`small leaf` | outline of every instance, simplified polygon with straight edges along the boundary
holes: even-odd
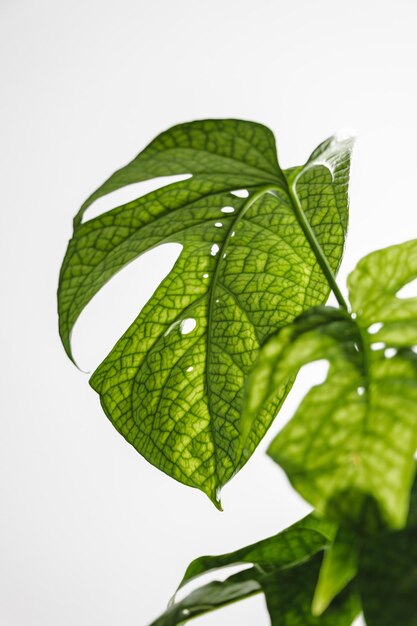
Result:
[[[284,173],[278,165],[273,134],[262,125],[236,120],[208,120],[175,126],[158,137],[128,165],[117,172],[86,201],[75,219],[75,230],[61,269],[59,292],[60,333],[67,352],[71,357],[70,334],[78,315],[96,293],[118,270],[151,248],[170,241],[183,245],[178,261],[136,319],[91,378],[91,385],[100,395],[103,408],[115,427],[148,461],[181,482],[202,489],[219,506],[219,489],[243,466],[271,424],[279,406],[291,386],[290,380],[280,396],[257,417],[243,453],[239,427],[243,383],[253,364],[260,344],[275,330],[291,322],[303,310],[325,301],[330,290],[295,214],[286,176],[294,183],[306,217],[333,270],[337,271],[342,254],[347,221],[347,187],[351,141],[332,138],[319,147],[305,166]],[[129,183],[172,174],[191,174],[191,178],[167,186],[82,224],[84,210],[96,199]],[[246,199],[233,193],[239,188],[249,191]]]
[[[325,550],[323,562],[320,571],[317,585],[312,603],[312,613],[315,615],[320,615],[327,609],[334,598],[355,578],[358,568],[359,549],[356,536],[347,530],[340,528],[334,542]]]
[[[349,278],[351,301],[357,308],[355,320],[343,312],[328,308],[312,310],[270,339],[265,345],[249,382],[243,428],[248,431],[247,421],[251,422],[264,405],[272,402],[275,392],[279,395],[288,380],[292,380],[302,365],[315,360],[326,359],[330,365],[326,381],[310,390],[299,407],[295,415],[270,446],[269,453],[285,470],[296,489],[319,510],[345,524],[349,523],[361,531],[370,531],[383,524],[396,528],[404,527],[407,515],[410,489],[414,474],[414,456],[417,446],[417,421],[414,414],[417,401],[417,356],[405,340],[413,335],[415,299],[411,299],[405,313],[398,304],[395,294],[403,285],[417,276],[417,240],[375,252],[362,259]],[[390,298],[382,297],[384,280],[388,286]],[[375,341],[383,336],[386,343],[381,345]],[[400,331],[399,321],[406,331],[403,336]]]

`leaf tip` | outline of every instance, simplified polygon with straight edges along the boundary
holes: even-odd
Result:
[[[220,492],[221,491],[220,487],[216,487],[211,491],[206,492],[207,495],[218,511],[223,512],[224,509],[223,509],[221,501]]]
[[[328,607],[330,602],[325,598],[321,592],[320,587],[318,586],[315,593],[312,601],[311,610],[313,617],[320,617]]]

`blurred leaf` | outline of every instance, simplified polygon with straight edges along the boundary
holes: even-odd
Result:
[[[328,607],[333,600],[356,576],[358,568],[359,549],[356,536],[352,533],[342,528],[338,532],[334,542],[325,550],[323,562],[320,571],[319,576],[312,603],[312,613],[315,615],[321,615]]]
[[[74,221],[75,230],[62,266],[59,289],[60,332],[64,346],[71,357],[70,332],[81,311],[113,275],[144,252],[166,242],[178,242],[184,247],[174,267],[91,379],[91,385],[100,394],[102,406],[115,427],[147,460],[180,482],[202,489],[219,506],[219,489],[243,466],[265,433],[291,385],[291,380],[272,404],[264,408],[253,425],[243,456],[239,427],[242,390],[261,343],[275,330],[289,323],[304,310],[325,301],[330,290],[294,210],[294,192],[301,203],[305,217],[333,272],[340,264],[347,222],[347,188],[351,140],[329,139],[316,150],[306,165],[284,174],[278,165],[273,134],[262,125],[238,120],[207,120],[179,125],[161,134],[128,165],[114,174],[84,204]],[[189,173],[191,178],[162,188],[82,224],[83,213],[94,200],[125,185],[155,177]],[[240,188],[248,191],[247,200],[234,194]]]
[[[262,581],[262,586],[271,620],[271,626],[351,626],[361,609],[357,593],[353,585],[345,589],[326,610],[319,616],[314,616],[311,611],[313,596],[322,559],[322,555],[318,554],[306,562],[297,566],[279,571],[273,576],[269,576]]]
[[[359,574],[359,585],[362,604],[367,626],[417,626],[417,527],[383,534],[367,542],[362,553]]]
[[[324,307],[311,310],[265,343],[249,383],[243,427],[245,433],[263,406],[270,403],[305,363],[325,359],[330,364],[325,382],[312,388],[301,403],[295,415],[270,446],[269,455],[283,467],[296,489],[321,512],[345,524],[349,523],[362,532],[369,532],[384,524],[394,528],[402,528],[406,521],[411,485],[414,474],[414,456],[417,446],[417,420],[415,414],[417,399],[417,356],[412,349],[416,298],[410,299],[404,311],[395,295],[403,285],[417,277],[417,240],[375,252],[362,259],[349,278],[350,298],[355,308],[356,320],[342,311]],[[391,295],[386,297],[384,284]],[[378,343],[383,335],[385,343]]]

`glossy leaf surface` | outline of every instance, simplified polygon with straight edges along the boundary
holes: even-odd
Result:
[[[59,291],[60,333],[67,352],[71,356],[70,333],[79,314],[97,292],[119,270],[149,249],[167,242],[178,242],[184,247],[174,267],[92,378],[90,383],[100,395],[103,408],[115,427],[148,461],[181,482],[202,489],[219,506],[219,489],[241,468],[264,435],[291,384],[261,412],[252,425],[243,455],[239,427],[243,383],[255,360],[260,345],[270,333],[292,321],[301,311],[325,301],[330,290],[294,210],[293,198],[296,193],[307,220],[333,271],[337,270],[341,258],[347,222],[347,186],[351,140],[329,139],[314,152],[307,165],[284,173],[278,165],[273,134],[262,125],[236,120],[209,120],[179,125],[160,135],[128,165],[117,172],[87,200],[74,221],[75,229],[61,271]],[[82,224],[83,213],[94,200],[125,185],[156,177],[175,174],[190,174],[191,178],[162,188]],[[248,198],[236,196],[236,189],[248,190]]]
[[[402,528],[406,521],[411,486],[414,474],[414,456],[417,446],[417,355],[413,352],[416,298],[400,301],[395,295],[398,290],[417,276],[417,240],[375,252],[362,259],[349,278],[350,297],[356,316],[354,320],[345,312],[329,308],[321,308],[310,311],[270,339],[263,348],[248,389],[248,407],[244,421],[254,419],[263,404],[269,402],[306,363],[324,359],[329,362],[329,370],[325,381],[307,394],[293,417],[270,446],[269,453],[285,470],[296,489],[317,508],[332,518],[354,526],[362,532],[370,532],[382,525],[394,528]]]

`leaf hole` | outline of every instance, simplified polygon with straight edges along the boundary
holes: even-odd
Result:
[[[371,350],[376,351],[382,350],[385,349],[386,345],[384,342],[375,342],[371,344]]]
[[[219,228],[223,227],[223,223],[221,222],[217,222],[213,225],[217,228]]]
[[[203,278],[205,279],[209,278],[209,274],[208,273],[204,273],[206,274],[203,274]]]
[[[226,206],[221,209],[221,211],[222,213],[229,214],[234,212],[235,211],[234,207],[228,206]]]
[[[365,388],[363,386],[359,386],[357,389],[357,393],[359,396],[363,396],[365,392]]]
[[[193,318],[188,318],[186,319],[181,321],[180,328],[180,330],[181,334],[185,335],[191,333],[196,327],[197,323],[195,319]]]
[[[73,353],[78,366],[85,371],[93,370],[102,362],[125,331],[135,320],[139,312],[146,304],[161,282],[171,271],[181,252],[182,246],[178,244],[170,243],[156,247],[137,258],[124,267],[107,282],[92,299],[81,313],[73,329],[72,338]],[[141,288],[137,289],[139,283]]]
[[[122,206],[159,189],[168,185],[182,182],[192,177],[191,173],[182,175],[165,176],[154,178],[150,180],[129,184],[119,189],[109,193],[94,201],[92,205],[87,210],[82,219],[82,224],[94,218],[99,216],[116,207]]]
[[[387,348],[384,352],[385,357],[388,359],[392,358],[397,355],[397,350],[394,348]]]
[[[187,372],[191,372],[195,369],[194,368],[193,366],[189,366],[186,370]]]
[[[374,323],[368,327],[368,333],[372,335],[375,334],[381,330],[383,326],[383,324],[379,322],[375,323]]]
[[[249,194],[249,193],[247,189],[239,189],[237,190],[231,191],[231,195],[233,195],[240,198],[248,198]]]
[[[396,297],[400,299],[407,299],[412,298],[417,296],[417,278],[404,285],[396,294]]]
[[[211,254],[212,256],[216,256],[220,249],[218,245],[219,244],[213,244],[211,248]]]

